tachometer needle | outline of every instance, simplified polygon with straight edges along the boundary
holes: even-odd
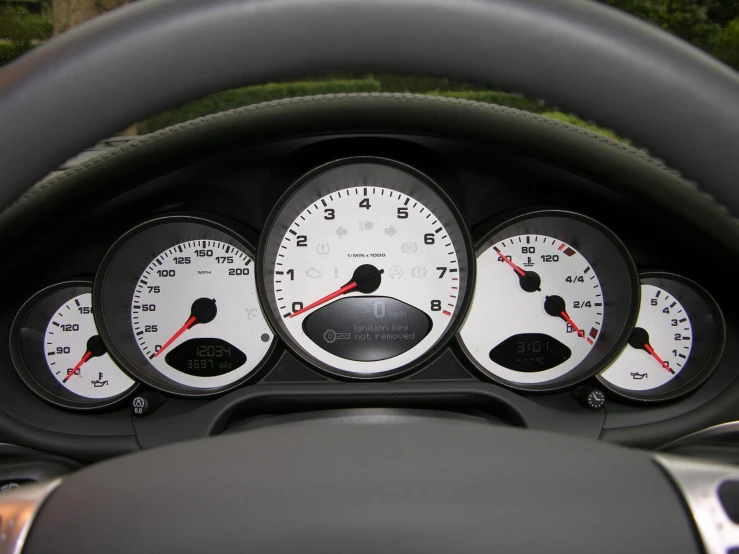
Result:
[[[658,355],[651,345],[649,335],[645,329],[636,326],[632,332],[632,334],[629,339],[629,345],[637,349],[643,349],[648,353],[666,370],[674,375],[675,371]]]
[[[216,300],[214,299],[201,298],[192,303],[190,316],[183,326],[167,341],[163,344],[161,348],[151,356],[151,359],[158,357],[163,352],[183,334],[189,329],[196,324],[202,324],[212,322],[217,313]]]
[[[299,315],[315,308],[338,297],[354,290],[367,294],[373,292],[378,289],[381,282],[381,276],[385,270],[379,270],[370,264],[366,264],[359,267],[355,270],[351,281],[335,291],[312,303],[288,315],[288,317],[293,318]]]
[[[63,379],[62,383],[66,383],[80,368],[85,363],[91,358],[101,356],[107,353],[107,348],[99,335],[95,335],[88,340],[86,346],[86,352],[79,362],[75,365],[73,369],[69,370],[67,376]]]
[[[545,297],[544,309],[548,315],[562,319],[571,326],[578,336],[586,340],[588,343],[593,344],[593,340],[586,336],[584,332],[578,327],[566,311],[566,305],[564,300],[559,296],[554,295]]]

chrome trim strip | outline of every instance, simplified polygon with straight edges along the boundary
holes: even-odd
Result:
[[[727,514],[718,495],[718,488],[726,481],[739,481],[739,467],[711,462],[704,462],[672,455],[655,454],[654,459],[673,480],[684,497],[702,539],[706,554],[726,554],[730,549],[739,547],[739,526],[732,521]]]
[[[678,447],[692,445],[703,440],[720,439],[733,434],[739,435],[739,421],[733,421],[715,425],[689,434],[674,440],[658,448],[663,451]]]
[[[0,494],[0,554],[21,554],[31,526],[42,504],[48,497],[61,483],[61,478],[50,481],[26,485]]]

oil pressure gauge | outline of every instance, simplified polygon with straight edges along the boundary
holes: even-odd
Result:
[[[691,392],[707,379],[715,367],[721,355],[725,340],[725,331],[723,317],[715,301],[703,288],[687,279],[671,273],[642,273],[641,280],[641,303],[638,319],[627,345],[610,366],[598,376],[598,380],[612,392],[624,398],[637,401],[652,402],[671,400]]]
[[[124,399],[136,387],[136,382],[120,369],[111,357],[96,327],[91,303],[92,283],[87,281],[69,281],[47,288],[33,296],[21,309],[12,326],[10,346],[11,356],[21,378],[31,390],[49,402],[69,409],[92,409],[110,406]]]

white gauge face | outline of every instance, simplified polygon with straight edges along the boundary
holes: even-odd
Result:
[[[50,319],[44,337],[44,351],[48,366],[55,379],[71,392],[82,397],[90,399],[103,399],[115,397],[125,392],[135,384],[113,361],[105,349],[95,324],[91,307],[91,293],[86,293],[67,301]]]
[[[673,295],[662,289],[653,285],[643,284],[641,288],[641,301],[639,314],[632,339],[615,361],[601,374],[601,378],[618,387],[634,391],[650,390],[665,385],[677,376],[690,358],[693,344],[693,331],[690,318],[684,307]]]
[[[280,236],[268,294],[277,319],[295,345],[326,366],[352,375],[370,376],[391,371],[413,362],[434,347],[445,334],[456,316],[465,291],[466,267],[460,268],[458,249],[450,235],[461,236],[459,228],[453,234],[428,205],[394,189],[377,186],[342,188],[324,196],[312,198],[293,220],[285,221],[284,234]]]
[[[194,240],[175,245],[158,255],[143,272],[136,285],[132,300],[131,323],[136,341],[142,353],[161,374],[182,385],[205,389],[224,387],[250,374],[262,361],[269,351],[274,337],[262,313],[257,296],[252,259],[243,251],[224,242],[212,240]]]
[[[470,312],[460,333],[464,346],[482,368],[497,377],[513,383],[535,384],[548,382],[563,376],[579,365],[593,349],[599,338],[605,311],[602,289],[596,272],[585,257],[569,245],[557,239],[537,234],[526,234],[512,237],[490,245],[478,255],[475,294]]]

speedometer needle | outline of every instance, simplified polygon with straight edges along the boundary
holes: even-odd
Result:
[[[190,316],[184,325],[166,342],[154,354],[150,359],[156,358],[163,352],[184,333],[193,326],[198,323],[202,324],[211,322],[217,315],[216,299],[199,298],[192,304]]]
[[[659,356],[650,344],[650,340],[648,332],[644,329],[637,326],[632,332],[632,334],[629,339],[629,345],[637,349],[643,349],[648,353],[666,370],[674,375],[675,371]]]
[[[381,275],[385,272],[369,264],[365,264],[357,268],[354,272],[351,281],[332,293],[290,314],[288,317],[293,318],[303,313],[313,309],[331,300],[354,290],[367,294],[376,291],[381,283]]]

